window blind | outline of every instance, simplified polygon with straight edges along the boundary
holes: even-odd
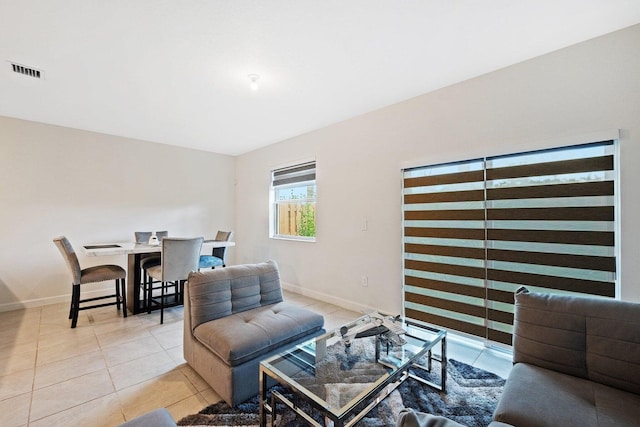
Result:
[[[316,178],[316,165],[315,161],[279,169],[272,171],[272,186],[276,187],[293,184],[300,184],[305,182],[314,181]]]
[[[505,344],[511,344],[513,317],[513,294],[522,284],[534,291],[591,295],[599,297],[615,297],[616,282],[615,215],[615,198],[616,178],[614,140],[595,143],[404,170],[403,192],[404,236],[404,296],[405,316]]]
[[[513,320],[513,294],[519,286],[526,285],[530,290],[557,293],[587,294],[592,296],[615,297],[615,202],[614,141],[604,142],[522,154],[489,158],[486,163],[487,251],[487,271],[488,339],[510,345]]]
[[[405,315],[410,318],[475,335],[483,335],[486,327],[485,288],[486,269],[485,254],[484,160],[472,160],[464,162],[408,170],[404,172],[404,227]]]

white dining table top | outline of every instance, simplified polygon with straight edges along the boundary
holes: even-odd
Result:
[[[151,245],[143,243],[127,242],[116,242],[114,243],[100,243],[83,245],[84,253],[88,256],[128,255],[129,254],[150,253],[161,252],[162,245]],[[226,247],[230,247],[235,246],[235,242],[227,241],[205,240],[203,243],[203,248]]]

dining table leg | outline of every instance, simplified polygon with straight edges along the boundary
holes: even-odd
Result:
[[[143,310],[140,289],[141,282],[140,265],[141,254],[136,253],[134,254],[128,254],[127,283],[127,308],[134,314],[138,314]]]

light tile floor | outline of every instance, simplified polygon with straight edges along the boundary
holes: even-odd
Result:
[[[165,323],[160,326],[158,313],[121,317],[113,306],[81,312],[77,329],[70,329],[67,303],[0,313],[0,425],[4,427],[39,426],[114,426],[158,407],[166,407],[176,420],[221,400],[205,381],[187,365],[182,356],[183,308],[177,307],[165,311]],[[511,366],[511,354],[491,350],[449,335],[447,356],[506,377]],[[286,293],[286,299],[306,306],[325,316],[325,328],[330,331],[362,314],[293,293]]]

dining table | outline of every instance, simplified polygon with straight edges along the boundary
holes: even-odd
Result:
[[[91,257],[96,256],[110,256],[127,255],[127,272],[126,287],[127,307],[131,313],[136,314],[148,311],[143,293],[141,288],[142,282],[140,263],[142,259],[162,252],[162,244],[153,244],[129,242],[115,242],[113,243],[100,243],[83,245],[84,254]],[[202,247],[203,251],[223,247],[231,247],[235,246],[235,242],[214,240],[204,240]]]

